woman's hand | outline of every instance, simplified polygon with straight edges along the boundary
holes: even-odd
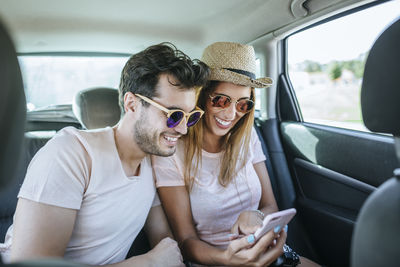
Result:
[[[257,211],[254,210],[250,211],[245,211],[240,214],[237,220],[231,229],[231,233],[234,235],[238,235],[242,234],[246,235],[253,234],[258,228],[262,226],[263,218],[263,216]]]
[[[236,240],[231,241],[228,247],[224,253],[225,265],[234,266],[268,266],[280,256],[283,252],[283,246],[286,240],[286,232],[282,231],[278,234],[276,234],[271,230],[261,238],[252,246],[252,243],[248,241],[254,241],[254,236],[250,235]]]

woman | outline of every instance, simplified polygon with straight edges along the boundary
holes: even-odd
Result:
[[[219,42],[206,47],[202,59],[211,69],[210,84],[201,90],[198,99],[198,106],[205,111],[203,118],[191,129],[183,140],[179,141],[175,155],[169,158],[153,157],[153,163],[159,195],[176,239],[179,243],[186,260],[206,265],[252,266],[256,264],[263,266],[271,264],[282,252],[282,247],[286,239],[286,232],[281,229],[273,229],[255,243],[253,233],[262,223],[264,215],[278,210],[264,162],[265,158],[258,137],[253,128],[254,114],[255,87],[268,87],[272,82],[270,78],[255,79],[255,57],[253,47],[234,43]]]

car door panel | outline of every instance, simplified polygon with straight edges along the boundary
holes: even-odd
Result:
[[[297,158],[294,161],[296,176],[301,192],[301,196],[307,199],[312,199],[335,206],[340,207],[358,212],[365,200],[376,188],[347,176],[301,159]],[[340,191],[340,197],[336,194]]]
[[[308,123],[287,121],[280,124],[283,145],[293,179],[297,194],[296,205],[305,228],[318,254],[324,262],[329,263],[329,266],[349,266],[349,261],[352,231],[359,211],[366,198],[383,182],[392,175],[392,170],[396,167],[395,154],[393,147],[393,139],[389,137],[326,126],[314,125]]]
[[[393,170],[397,165],[394,147],[394,141],[392,137],[370,133],[361,132],[333,127],[297,122],[283,122],[281,125],[281,132],[285,141],[284,143],[294,158],[300,158],[338,172],[373,186],[378,186],[391,176]]]

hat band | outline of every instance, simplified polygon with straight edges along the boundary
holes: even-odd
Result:
[[[224,68],[224,69],[240,74],[247,76],[252,79],[254,80],[255,79],[255,75],[254,73],[242,70],[229,68]]]

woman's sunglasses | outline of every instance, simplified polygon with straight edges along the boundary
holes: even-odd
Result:
[[[167,127],[172,128],[176,127],[184,120],[182,119],[186,117],[187,127],[191,127],[195,125],[200,119],[204,113],[204,111],[196,107],[197,109],[189,113],[184,112],[183,110],[175,109],[172,110],[168,109],[152,100],[146,97],[139,94],[135,94],[135,95],[143,100],[148,103],[167,113]]]
[[[217,94],[218,95],[211,96],[213,95],[209,95],[209,96],[211,100],[212,107],[222,108],[223,109],[227,108],[231,105],[232,101],[230,97],[229,96]],[[238,99],[235,104],[237,112],[242,113],[246,113],[251,111],[254,106],[254,101],[253,101],[249,99]]]

